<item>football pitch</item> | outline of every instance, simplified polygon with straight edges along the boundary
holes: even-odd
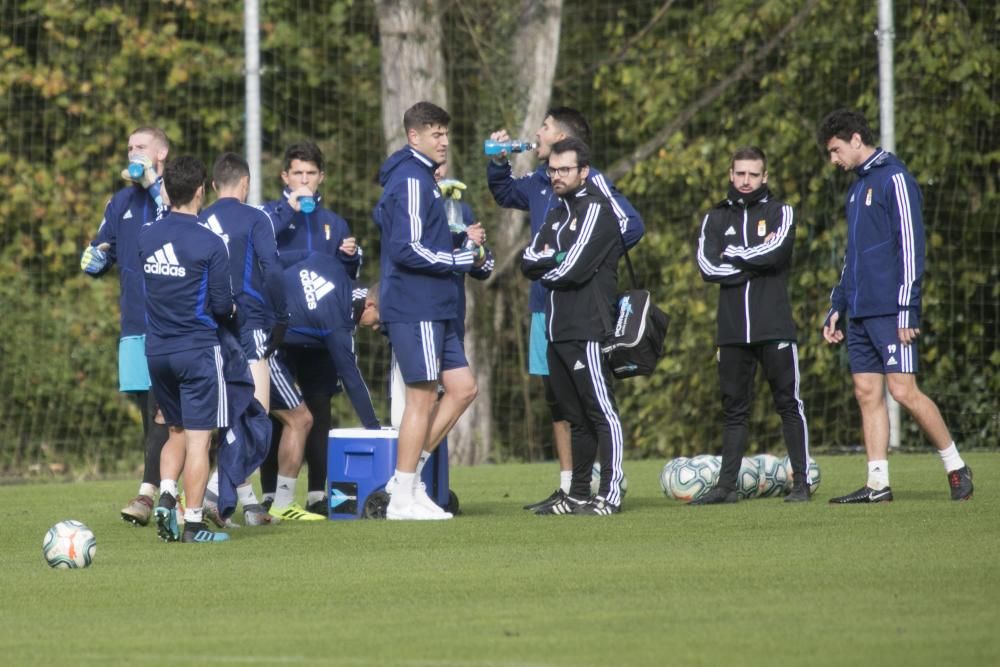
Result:
[[[866,468],[862,456],[817,457],[823,478],[812,503],[793,505],[774,498],[745,501],[736,505],[692,508],[664,498],[657,483],[662,461],[625,462],[629,485],[623,513],[610,517],[535,517],[519,508],[550,493],[555,477],[555,464],[481,466],[451,469],[452,488],[460,498],[462,515],[446,522],[345,521],[238,529],[227,544],[162,544],[153,527],[133,528],[118,519],[118,510],[136,490],[132,481],[0,486],[0,665],[342,665],[578,667],[632,665],[1000,665],[1000,494],[1000,455],[985,453],[964,456],[975,472],[976,492],[970,503],[950,502],[944,471],[936,454],[900,455],[891,458],[893,504],[834,507],[826,500],[861,486]],[[41,556],[41,540],[49,525],[67,518],[82,520],[96,533],[98,547],[93,567],[76,571],[50,570]]]

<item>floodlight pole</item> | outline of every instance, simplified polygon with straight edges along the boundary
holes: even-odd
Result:
[[[879,0],[878,9],[878,29],[876,34],[878,41],[880,117],[881,147],[887,151],[895,153],[894,64],[894,37],[893,0]],[[901,442],[901,418],[900,407],[885,387],[889,414],[889,449],[899,449]]]
[[[248,203],[258,205],[262,202],[261,191],[261,126],[259,28],[259,11],[258,0],[245,0],[244,7],[245,42],[245,109],[246,157],[250,170],[250,187],[248,195]]]

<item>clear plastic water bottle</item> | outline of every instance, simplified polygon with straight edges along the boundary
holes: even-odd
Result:
[[[301,212],[308,214],[313,212],[316,208],[316,202],[315,197],[311,196],[300,196],[298,200],[300,207]]]
[[[484,153],[488,156],[494,156],[499,155],[505,151],[509,154],[530,151],[537,148],[537,144],[529,141],[514,140],[503,142],[498,142],[492,139],[487,139],[484,143]]]
[[[128,174],[131,179],[135,181],[141,180],[145,172],[145,166],[142,162],[134,161],[130,161],[127,168]]]
[[[466,226],[464,221],[460,201],[448,198],[444,202],[447,219],[450,231],[455,234],[464,233]]]

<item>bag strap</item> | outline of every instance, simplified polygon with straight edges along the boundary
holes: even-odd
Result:
[[[619,235],[619,239],[622,247],[623,253],[627,268],[631,281],[633,289],[639,289],[631,260],[628,254],[628,249],[625,243],[624,236],[620,226],[618,227]]]

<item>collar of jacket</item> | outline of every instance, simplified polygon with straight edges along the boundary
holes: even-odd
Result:
[[[441,165],[411,146],[410,149],[412,155],[418,160],[430,169],[432,173]]]
[[[739,191],[730,183],[727,195],[727,199],[723,203],[728,206],[739,206],[743,208],[747,208],[756,203],[767,200],[771,194],[766,184],[764,184],[759,188],[749,193],[744,194]]]
[[[856,173],[860,176],[863,176],[873,168],[881,166],[889,160],[890,153],[877,146],[874,153],[865,162],[855,169]]]

